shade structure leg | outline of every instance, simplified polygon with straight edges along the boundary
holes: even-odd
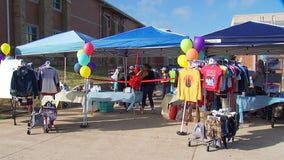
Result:
[[[187,104],[186,100],[184,103],[183,110],[182,123],[181,124],[180,131],[177,131],[177,134],[180,135],[187,135],[187,132],[184,132],[183,129],[185,117],[186,108]]]

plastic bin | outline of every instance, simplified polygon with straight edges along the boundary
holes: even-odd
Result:
[[[112,112],[113,112],[114,108],[113,109],[114,103],[115,102],[111,102],[107,101],[109,102],[99,102],[99,107],[97,107],[101,110],[99,111],[105,113]]]

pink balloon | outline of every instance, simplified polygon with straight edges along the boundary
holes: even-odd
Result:
[[[92,43],[89,42],[85,44],[83,48],[84,53],[85,53],[89,56],[91,56],[93,54],[94,50],[94,45],[93,47]]]
[[[194,48],[198,51],[202,50],[203,49],[205,45],[205,41],[203,37],[194,37],[194,43],[193,41]]]

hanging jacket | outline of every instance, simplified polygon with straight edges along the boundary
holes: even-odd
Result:
[[[58,73],[56,69],[52,67],[46,67],[41,70],[40,77],[41,93],[45,95],[54,95],[60,91],[59,86],[59,80]]]
[[[35,74],[36,73],[32,70],[27,68],[27,67],[24,66],[19,68],[13,72],[11,82],[10,89],[10,93],[12,96],[23,97],[34,96],[38,96],[37,80]]]

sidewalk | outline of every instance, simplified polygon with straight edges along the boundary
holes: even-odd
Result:
[[[0,144],[0,160],[35,160],[39,159],[44,160],[62,160],[64,159],[75,160],[79,159],[84,160],[109,160],[113,159],[118,160],[171,160],[175,159],[182,160],[213,160],[232,159],[236,160],[255,159],[259,160],[278,159],[284,156],[284,124],[275,123],[275,128],[272,129],[268,122],[261,119],[251,119],[250,123],[242,124],[235,138],[235,142],[228,142],[228,149],[218,149],[210,148],[210,152],[206,152],[206,145],[194,145],[188,148],[187,143],[188,136],[179,136],[175,133],[180,129],[180,122],[174,122],[163,119],[159,112],[154,113],[147,112],[142,115],[136,115],[131,111],[129,112],[119,113],[123,110],[117,109],[111,113],[95,113],[92,115],[88,114],[89,128],[79,128],[82,121],[81,108],[67,108],[59,111],[58,119],[56,120],[57,132],[52,130],[49,134],[44,134],[42,128],[37,128],[32,130],[32,135],[27,135],[26,130],[27,126],[26,121],[29,117],[22,117],[17,119],[18,126],[14,126],[12,119],[0,120],[1,131],[0,134],[1,139]],[[191,129],[194,123],[190,123]]]

